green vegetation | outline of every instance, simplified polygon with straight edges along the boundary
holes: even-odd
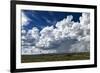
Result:
[[[23,63],[36,62],[41,62],[54,61],[62,61],[75,60],[85,60],[90,59],[90,53],[89,52],[85,52],[83,53],[77,53],[63,54],[49,54],[35,55],[21,55],[21,62]]]

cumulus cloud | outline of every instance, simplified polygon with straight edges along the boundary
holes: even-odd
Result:
[[[79,18],[80,22],[76,22],[72,21],[73,17],[72,15],[67,16],[67,17],[60,21],[56,23],[55,28],[52,24],[52,26],[48,26],[44,27],[40,32],[39,29],[37,27],[33,27],[32,29],[27,32],[24,30],[22,30],[22,35],[23,33],[22,40],[22,50],[25,50],[21,52],[23,52],[24,55],[26,51],[29,54],[40,54],[55,53],[65,53],[80,52],[88,52],[90,47],[90,14],[88,13],[82,13],[82,16]],[[26,23],[27,25],[27,22]]]

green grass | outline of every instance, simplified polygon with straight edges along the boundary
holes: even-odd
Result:
[[[21,55],[21,62],[23,63],[36,62],[42,62],[55,61],[63,61],[76,60],[85,60],[90,59],[90,53],[89,52],[85,52],[83,53],[78,53],[64,54],[50,54],[36,55]]]

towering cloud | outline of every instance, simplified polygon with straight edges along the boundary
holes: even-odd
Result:
[[[48,26],[44,27],[40,32],[39,29],[37,27],[33,27],[32,29],[27,31],[27,33],[23,28],[22,31],[22,41],[21,39],[22,43],[22,54],[38,54],[53,53],[65,53],[80,52],[85,52],[89,51],[90,45],[90,25],[89,27],[90,23],[90,14],[88,13],[82,13],[82,16],[80,18],[80,22],[76,22],[72,21],[73,17],[72,15],[67,16],[67,18],[65,18],[62,20],[56,23],[54,27],[54,25],[50,26]],[[22,26],[26,25],[24,24],[26,23],[27,25],[27,22],[21,24],[23,25]]]

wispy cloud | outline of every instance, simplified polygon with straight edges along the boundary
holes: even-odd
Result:
[[[29,21],[31,21],[31,19],[29,19],[22,11],[22,16],[21,25],[24,26],[28,25]]]

